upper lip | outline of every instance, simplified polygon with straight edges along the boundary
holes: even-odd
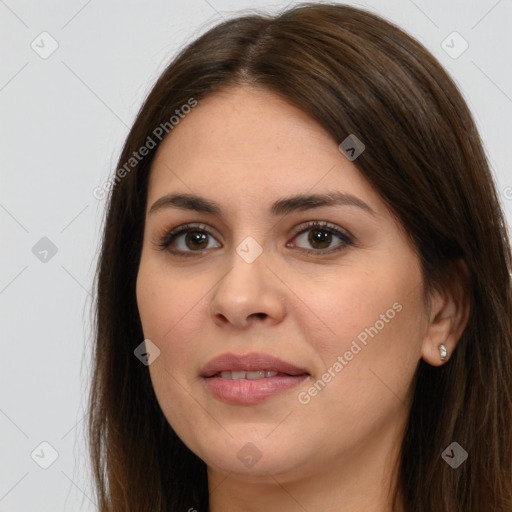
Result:
[[[223,371],[256,371],[258,370],[271,371],[293,375],[297,375],[308,374],[307,370],[293,365],[273,356],[262,353],[251,353],[240,355],[229,353],[224,353],[210,360],[201,370],[201,376],[206,377],[211,377]]]

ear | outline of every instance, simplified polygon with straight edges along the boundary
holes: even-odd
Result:
[[[434,292],[431,298],[431,307],[429,313],[427,330],[422,345],[422,358],[432,366],[440,366],[448,361],[455,349],[457,344],[467,325],[471,308],[470,304],[469,289],[470,274],[466,263],[462,260],[458,260],[446,268],[446,285],[443,290]],[[441,360],[440,345],[444,345],[447,352],[445,360]]]

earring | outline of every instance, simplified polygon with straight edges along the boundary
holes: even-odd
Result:
[[[447,350],[446,348],[442,343],[439,347],[441,361],[445,361],[447,354]]]

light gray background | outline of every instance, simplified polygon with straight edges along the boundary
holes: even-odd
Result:
[[[99,236],[105,200],[96,200],[92,192],[113,174],[123,141],[147,92],[177,50],[211,26],[240,9],[264,8],[272,12],[294,2],[207,0],[180,2],[157,0],[147,2],[83,0],[52,2],[0,0],[0,123],[1,159],[0,218],[2,233],[2,263],[0,271],[1,342],[0,377],[0,512],[96,511],[92,496],[89,464],[84,439],[84,415],[90,370],[92,281],[99,245]],[[509,222],[512,217],[511,133],[512,93],[511,49],[512,0],[371,0],[345,3],[367,7],[395,22],[428,47],[459,84],[480,128]],[[45,236],[57,247],[57,253],[36,256],[31,248]],[[448,36],[457,30],[470,47],[456,59],[442,48],[450,45],[452,55],[462,50],[462,40]],[[39,35],[46,30],[58,44],[58,49],[45,60],[40,53],[51,49],[51,38]],[[47,470],[38,465],[51,462],[51,450],[40,442],[47,441],[59,455]]]

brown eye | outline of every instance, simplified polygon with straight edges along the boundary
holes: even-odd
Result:
[[[323,249],[328,248],[332,241],[332,233],[328,232],[325,230],[309,230],[308,242],[315,248],[319,249]]]
[[[307,252],[320,254],[325,253],[329,253],[339,251],[349,245],[353,244],[352,238],[334,225],[322,222],[311,222],[294,237],[294,247],[297,241],[306,246],[304,248]],[[313,250],[309,249],[307,246],[313,248]],[[339,243],[335,243],[337,238]]]
[[[158,244],[162,250],[167,250],[172,253],[177,254],[190,255],[212,248],[209,246],[210,240],[215,240],[211,234],[201,226],[190,226],[186,225],[173,230],[162,237]],[[221,245],[217,243],[219,245],[215,245],[212,247],[220,247]]]
[[[188,248],[193,249],[205,249],[208,244],[208,236],[206,233],[199,231],[190,231],[186,233],[185,240],[185,244]]]

